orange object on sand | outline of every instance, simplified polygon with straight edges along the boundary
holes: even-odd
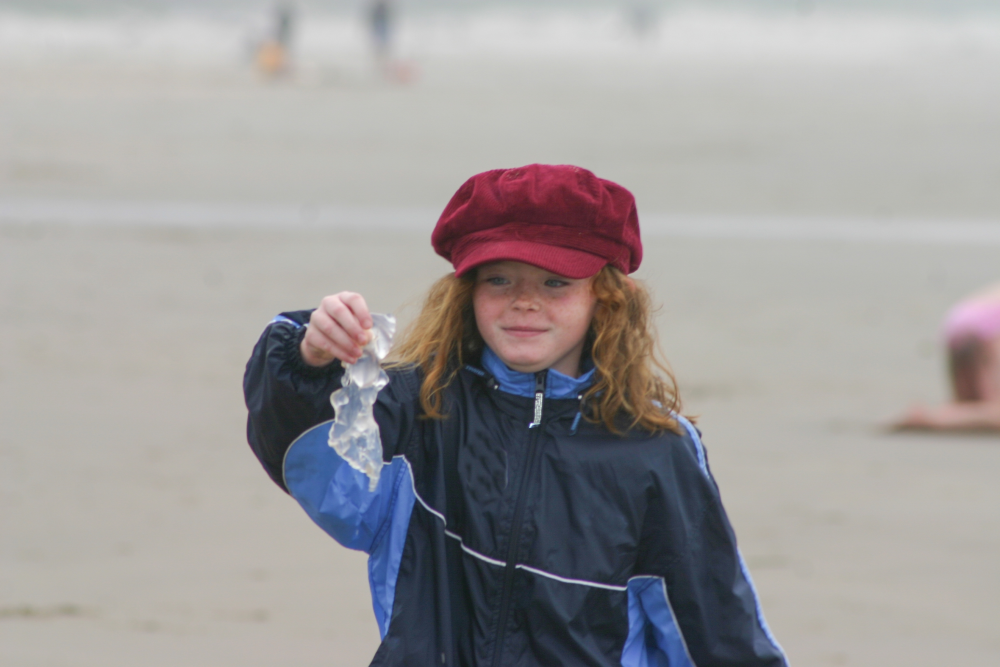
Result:
[[[267,40],[260,47],[257,52],[255,60],[257,68],[264,74],[270,76],[277,76],[284,73],[287,69],[288,65],[288,59],[286,50],[280,44],[273,40]]]

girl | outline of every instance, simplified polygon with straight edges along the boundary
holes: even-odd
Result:
[[[767,627],[695,428],[681,416],[673,378],[655,358],[648,295],[628,274],[639,267],[642,251],[634,199],[627,190],[577,167],[534,165],[474,175],[456,192],[433,231],[432,244],[456,269],[433,286],[420,315],[400,344],[375,408],[386,463],[376,490],[328,446],[331,393],[339,387],[344,365],[358,360],[373,323],[362,295],[345,292],[327,297],[315,311],[286,312],[269,325],[253,353],[245,377],[249,442],[272,478],[301,504],[312,520],[345,546],[367,551],[373,604],[383,641],[371,665],[463,666],[648,665],[786,665],[784,655]]]

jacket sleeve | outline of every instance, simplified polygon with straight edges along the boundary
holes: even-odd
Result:
[[[294,441],[314,427],[335,418],[329,395],[340,388],[344,370],[338,360],[323,368],[311,367],[302,361],[299,349],[311,311],[283,312],[268,324],[253,351],[244,375],[244,393],[248,411],[247,434],[250,446],[271,478],[286,491],[284,472],[286,453]],[[419,413],[419,393],[421,378],[417,369],[404,369],[389,370],[390,383],[380,391],[374,409],[374,415],[380,430],[384,462],[391,462],[394,456],[400,453],[412,437]]]
[[[283,460],[288,447],[298,436],[311,427],[333,418],[333,410],[329,400],[330,394],[341,386],[343,369],[338,360],[323,368],[310,367],[302,361],[299,348],[311,310],[281,313],[268,324],[255,347],[246,367],[244,378],[244,394],[248,410],[247,437],[251,448],[272,480],[286,491],[282,471]]]
[[[644,526],[637,571],[650,575],[635,578],[629,588],[630,625],[644,626],[645,639],[635,638],[649,658],[647,663],[704,667],[787,667],[786,657],[767,625],[747,567],[737,547],[735,535],[724,510],[717,487],[711,475],[698,432],[688,421],[681,419],[688,434],[671,444],[665,469],[657,472],[657,488]]]

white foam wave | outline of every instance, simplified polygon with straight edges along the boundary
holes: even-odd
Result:
[[[228,63],[240,54],[245,41],[244,26],[228,24],[198,15],[180,15],[155,19],[142,17],[84,18],[39,17],[8,14],[0,16],[0,59],[16,62],[59,62],[83,59],[95,61],[107,60],[175,64]]]
[[[404,16],[398,25],[396,46],[399,54],[407,57],[566,58],[639,57],[645,59],[743,60],[748,59],[806,59],[850,62],[949,56],[1000,56],[1000,18],[935,19],[930,17],[841,14],[803,16],[692,12],[665,14],[638,29],[634,17],[621,10],[590,11],[489,9],[476,12]],[[238,19],[192,13],[153,17],[140,15],[97,18],[75,18],[0,14],[0,62],[103,60],[158,64],[232,65],[245,62],[255,38],[262,33],[263,16]],[[333,62],[369,56],[368,32],[360,15],[306,15],[300,17],[294,53],[304,61]]]
[[[248,229],[388,231],[430,233],[439,214],[439,209],[275,203],[266,204],[107,200],[37,199],[0,197],[0,225],[58,225],[88,227],[127,227],[221,229]],[[942,219],[938,220],[775,216],[722,216],[668,215],[651,213],[640,216],[645,238],[685,238],[877,243],[1000,245],[1000,220]]]

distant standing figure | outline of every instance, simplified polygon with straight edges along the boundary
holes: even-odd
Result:
[[[395,17],[395,4],[393,0],[371,0],[369,6],[369,13],[368,17],[376,64],[383,77],[392,82],[404,84],[413,81],[417,74],[415,66],[411,63],[397,59],[392,57],[392,46]]]
[[[255,60],[258,69],[267,76],[274,77],[284,74],[288,71],[290,64],[290,52],[292,39],[294,19],[294,10],[290,4],[280,3],[274,8],[273,22],[268,34],[257,49]]]
[[[656,18],[656,14],[654,9],[648,2],[639,2],[632,5],[628,14],[629,23],[637,38],[643,39],[650,36],[655,26]]]
[[[938,430],[1000,430],[1000,284],[963,299],[951,309],[945,320],[944,331],[949,357],[949,367],[953,393],[953,401],[937,407],[916,406],[896,424],[896,428]]]
[[[371,0],[369,11],[369,18],[371,34],[376,57],[383,65],[388,60],[391,44],[391,33],[393,14],[392,0]]]

